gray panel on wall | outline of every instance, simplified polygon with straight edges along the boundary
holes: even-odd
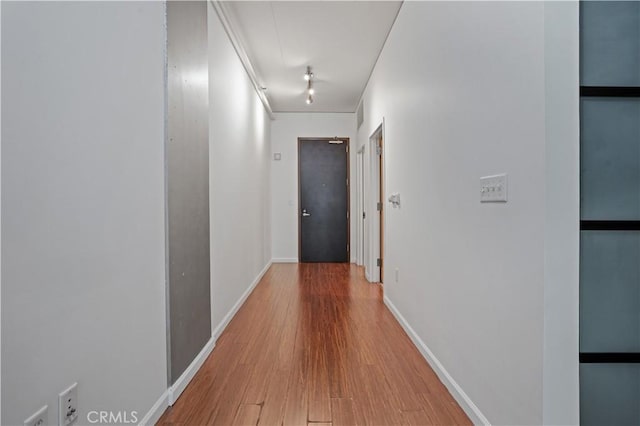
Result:
[[[580,266],[581,286],[579,307],[581,312],[580,335],[580,352],[640,352],[640,284],[640,231],[581,231],[581,259]]]
[[[581,219],[586,220],[640,220],[640,100],[633,98],[606,98],[588,97],[581,100],[581,135],[582,139],[581,156]]]
[[[209,205],[208,103],[207,2],[167,2],[168,64],[168,126],[167,157],[169,292],[169,330],[170,382],[174,383],[202,349],[211,336]]]
[[[640,364],[580,364],[580,397],[581,401],[580,416],[580,422],[582,426],[595,425],[637,426],[640,422]]]
[[[640,85],[640,2],[634,1],[582,1],[580,5],[581,11],[581,47],[580,51],[581,71],[581,84],[587,86],[635,86]]]

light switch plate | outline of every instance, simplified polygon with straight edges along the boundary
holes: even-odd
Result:
[[[280,161],[281,159],[281,153],[274,153],[273,155],[273,159],[276,161]]]
[[[501,174],[497,175],[487,176],[480,178],[480,200],[482,203],[489,202],[507,202],[507,174]]]

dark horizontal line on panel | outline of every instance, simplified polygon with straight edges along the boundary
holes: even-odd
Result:
[[[593,231],[640,231],[640,221],[636,220],[580,220],[580,229],[584,231],[588,230]]]
[[[600,353],[580,353],[579,358],[580,363],[640,363],[640,352],[604,352]]]
[[[640,87],[636,86],[580,86],[580,95],[587,97],[640,97]]]

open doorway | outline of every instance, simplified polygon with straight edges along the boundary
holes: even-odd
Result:
[[[368,211],[372,212],[369,223],[366,227],[370,237],[364,239],[369,241],[369,262],[367,262],[367,276],[369,281],[383,283],[384,279],[384,122],[372,134],[369,139],[369,146],[370,184],[368,190],[369,200],[368,207]]]
[[[357,159],[356,163],[357,169],[356,177],[357,181],[357,224],[356,233],[357,237],[356,252],[356,263],[361,266],[365,264],[365,238],[366,232],[365,228],[366,222],[366,205],[365,166],[365,152],[366,145],[363,144],[357,152]]]

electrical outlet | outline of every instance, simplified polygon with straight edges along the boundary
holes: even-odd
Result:
[[[58,422],[59,426],[68,426],[74,423],[78,417],[77,408],[78,410],[77,399],[77,383],[75,383],[59,394],[59,420]]]
[[[48,417],[48,406],[46,405],[41,407],[37,412],[24,421],[24,426],[46,426]]]

